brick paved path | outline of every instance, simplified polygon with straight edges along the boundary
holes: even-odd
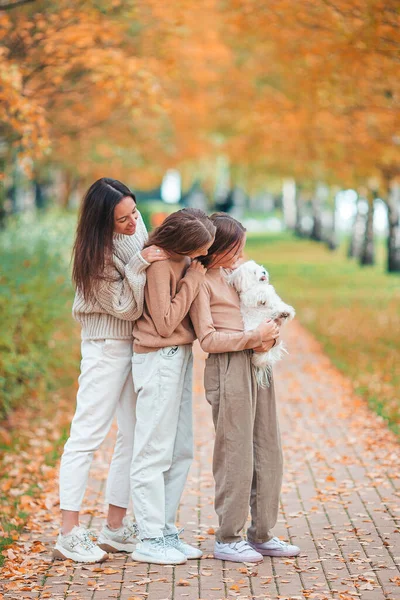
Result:
[[[286,336],[290,354],[277,368],[275,376],[280,409],[285,465],[280,518],[274,533],[301,546],[301,555],[296,559],[266,559],[257,567],[213,560],[211,556],[216,519],[213,508],[213,482],[211,472],[213,436],[210,409],[204,398],[202,386],[203,355],[196,350],[195,391],[195,458],[179,514],[180,525],[185,527],[185,539],[202,547],[204,559],[173,568],[134,563],[129,556],[119,554],[103,565],[82,566],[52,561],[50,551],[57,532],[57,490],[47,501],[48,510],[36,516],[18,544],[29,552],[35,549],[34,540],[45,540],[45,548],[38,547],[34,573],[27,571],[25,586],[4,593],[6,600],[17,598],[116,600],[214,600],[228,598],[292,599],[315,598],[378,600],[400,599],[399,445],[380,419],[368,411],[363,402],[353,396],[349,382],[336,371],[311,336],[296,323],[289,326]],[[107,446],[96,456],[83,521],[93,529],[100,529],[104,518],[103,492],[112,443],[112,435]]]

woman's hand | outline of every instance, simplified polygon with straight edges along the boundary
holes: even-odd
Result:
[[[262,343],[272,342],[279,337],[280,329],[278,325],[272,320],[268,319],[262,323],[257,328],[261,335]]]
[[[190,270],[195,271],[200,273],[205,274],[207,270],[197,259],[193,259],[191,263],[188,270]]]
[[[152,245],[145,248],[140,252],[145,261],[149,263],[167,259],[168,257],[167,253],[162,249],[154,245]]]

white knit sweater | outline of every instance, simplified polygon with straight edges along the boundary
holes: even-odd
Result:
[[[134,235],[113,234],[113,254],[112,259],[105,267],[105,279],[101,279],[96,287],[94,300],[87,303],[78,289],[76,292],[72,312],[73,316],[82,326],[82,339],[132,339],[133,323],[142,315],[144,299],[144,291],[146,280],[146,270],[150,263],[145,260],[140,253],[147,238],[147,231],[141,216],[139,215],[136,231]]]

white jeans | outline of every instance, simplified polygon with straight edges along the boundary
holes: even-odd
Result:
[[[124,508],[128,507],[130,496],[130,483],[129,476],[133,447],[135,420],[135,408],[136,396],[133,386],[131,365],[132,357],[132,342],[128,340],[108,340],[82,340],[82,359],[76,410],[71,426],[70,436],[64,448],[60,469],[60,508],[64,510],[79,511],[84,497],[93,454],[97,450],[108,434],[115,415],[117,416],[118,430],[117,439],[109,472],[106,491],[106,502]]]
[[[132,359],[134,384],[137,395],[135,439],[131,472],[131,489],[136,518],[141,538],[153,538],[177,532],[175,524],[176,514],[193,456],[192,399],[192,370],[193,362],[191,345],[165,347],[157,351],[144,354],[134,354]]]

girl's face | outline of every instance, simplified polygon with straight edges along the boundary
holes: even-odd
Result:
[[[213,257],[212,263],[211,263],[209,268],[215,268],[220,267],[228,269],[236,268],[235,267],[243,257],[243,253],[246,241],[246,236],[243,236],[243,239],[239,245],[233,247],[228,251],[220,254],[216,253]]]
[[[119,234],[128,235],[133,235],[136,230],[136,223],[139,216],[135,202],[132,197],[126,196],[115,206],[114,213],[114,232]]]

